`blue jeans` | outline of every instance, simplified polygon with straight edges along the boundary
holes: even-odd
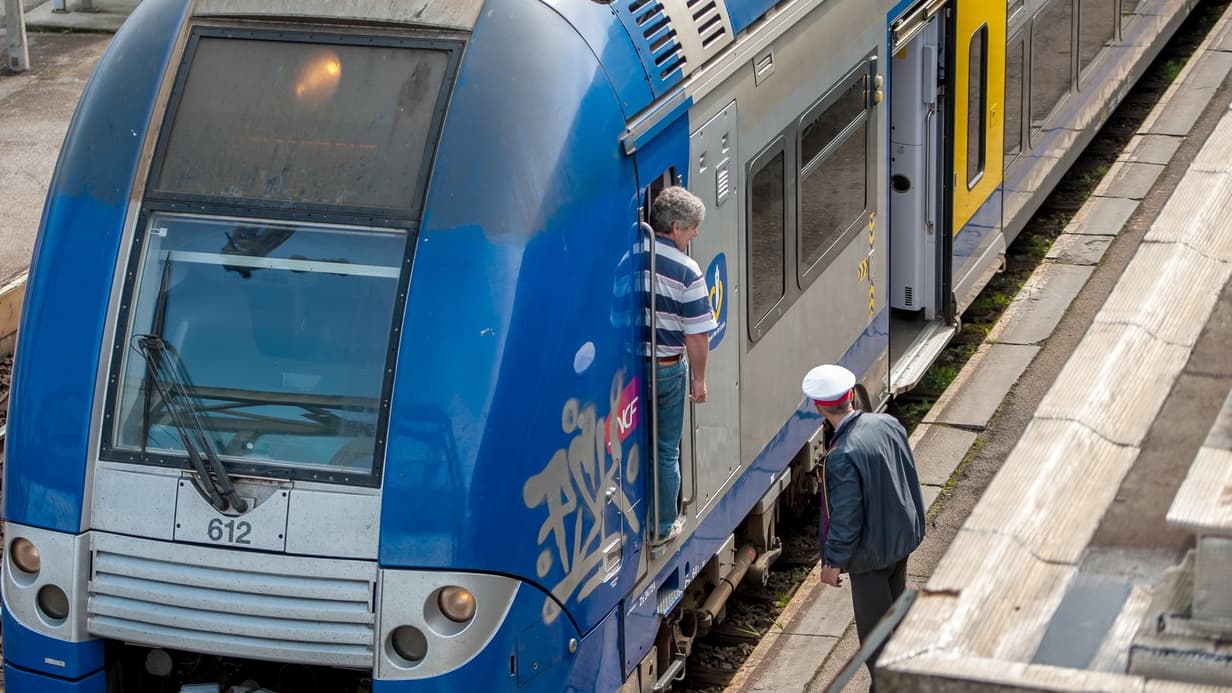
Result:
[[[683,427],[687,366],[683,357],[678,363],[665,365],[656,363],[657,393],[656,409],[657,415],[657,452],[658,486],[657,490],[658,526],[660,536],[668,532],[677,516],[677,500],[681,483],[680,460],[680,443]]]

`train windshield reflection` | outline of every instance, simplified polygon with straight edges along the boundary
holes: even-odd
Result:
[[[315,478],[374,480],[389,339],[405,233],[355,227],[329,227],[155,214],[149,224],[141,269],[135,284],[115,403],[114,449],[157,463],[183,465],[185,452],[169,409],[151,380],[138,346],[144,335],[156,335],[178,354],[193,408],[223,459],[236,469],[273,467],[308,472]]]

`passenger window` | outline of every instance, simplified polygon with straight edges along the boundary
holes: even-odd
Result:
[[[985,169],[987,117],[987,86],[986,81],[988,26],[983,24],[973,35],[970,42],[969,61],[967,134],[967,185],[969,190],[973,188],[981,177]]]
[[[1031,64],[1030,110],[1032,134],[1037,133],[1043,128],[1049,116],[1070,91],[1073,53],[1072,30],[1074,9],[1072,0],[1053,0],[1036,15],[1031,32]]]
[[[750,324],[755,326],[773,310],[785,294],[785,236],[786,222],[785,151],[781,151],[756,166],[751,176],[750,214],[748,235],[749,249],[749,262],[748,275]],[[760,336],[755,329],[754,336]]]
[[[800,138],[801,166],[799,182],[799,208],[798,270],[802,287],[805,277],[824,268],[828,263],[826,259],[852,227],[864,217],[868,196],[868,128],[866,86],[867,76],[861,72],[850,78],[840,89],[838,97],[803,121]]]
[[[1022,150],[1022,108],[1025,44],[1022,33],[1008,40],[1006,59],[1004,127],[1004,146],[1005,162],[1006,168]]]
[[[1082,0],[1079,13],[1079,57],[1080,75],[1092,63],[1104,46],[1110,44],[1115,37],[1116,0]],[[1123,0],[1127,5],[1134,3]]]

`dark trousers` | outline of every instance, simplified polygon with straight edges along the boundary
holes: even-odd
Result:
[[[905,589],[906,579],[907,557],[884,569],[849,575],[857,632],[861,645],[865,642],[883,616],[889,611],[893,603]],[[876,650],[868,662],[870,674],[873,670],[873,666],[882,649],[884,642]]]

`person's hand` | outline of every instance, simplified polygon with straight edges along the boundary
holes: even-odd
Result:
[[[835,587],[840,587],[842,583],[841,576],[841,568],[833,566],[823,566],[821,572],[820,579],[822,583]]]
[[[689,396],[690,400],[696,403],[702,403],[706,402],[707,396],[706,383],[704,378],[695,378],[692,379],[691,392]]]

